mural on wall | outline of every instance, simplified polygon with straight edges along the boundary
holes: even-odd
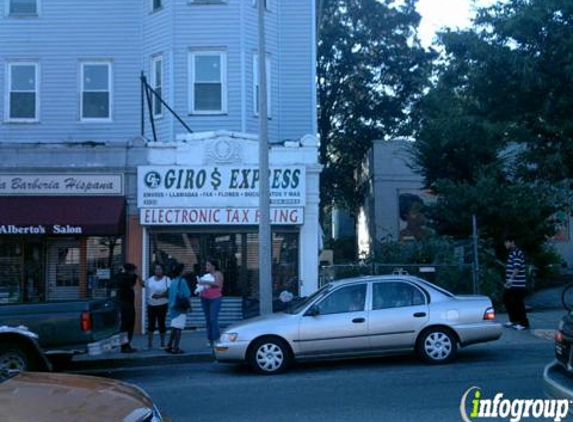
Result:
[[[400,241],[418,241],[423,240],[431,236],[434,232],[429,226],[426,210],[426,206],[435,203],[436,197],[430,190],[412,189],[398,189],[399,222],[398,227],[399,233],[398,233]]]

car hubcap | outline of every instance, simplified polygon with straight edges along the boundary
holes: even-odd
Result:
[[[424,345],[427,355],[436,360],[441,360],[447,358],[450,354],[452,350],[452,343],[449,337],[445,334],[440,332],[430,334],[426,339]]]
[[[275,344],[269,343],[261,346],[257,351],[256,356],[256,360],[259,367],[264,370],[270,372],[277,370],[283,363],[284,359],[284,355],[282,349]]]
[[[21,356],[17,354],[12,352],[8,352],[0,356],[0,369],[7,370],[11,370],[24,371],[26,367],[26,363]]]

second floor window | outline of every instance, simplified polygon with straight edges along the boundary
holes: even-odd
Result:
[[[226,54],[223,52],[216,52],[200,51],[190,53],[190,79],[191,83],[190,96],[191,113],[204,114],[226,113]]]
[[[81,120],[111,120],[111,64],[104,62],[91,62],[89,63],[82,63],[81,70]]]
[[[8,104],[8,120],[13,121],[38,121],[38,64],[28,62],[8,63],[8,83],[9,87]]]
[[[9,15],[38,15],[38,0],[9,0]]]
[[[152,59],[152,76],[151,85],[155,92],[161,97],[163,97],[163,92],[162,88],[163,82],[163,60],[161,56],[157,56]],[[154,94],[153,99],[153,113],[154,117],[162,117],[162,105],[158,98]]]

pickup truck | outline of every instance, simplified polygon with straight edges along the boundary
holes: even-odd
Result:
[[[104,300],[94,300],[90,301],[74,301],[14,304],[0,305],[0,326],[24,326],[34,333],[38,335],[38,342],[47,355],[55,355],[84,353],[99,354],[119,345],[121,341],[119,334],[119,316],[118,307],[114,301]]]

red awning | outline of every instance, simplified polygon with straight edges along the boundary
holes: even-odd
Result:
[[[123,234],[125,229],[125,198],[121,196],[95,197],[0,197],[0,235],[25,235],[29,234],[50,235],[76,235],[113,236]]]

